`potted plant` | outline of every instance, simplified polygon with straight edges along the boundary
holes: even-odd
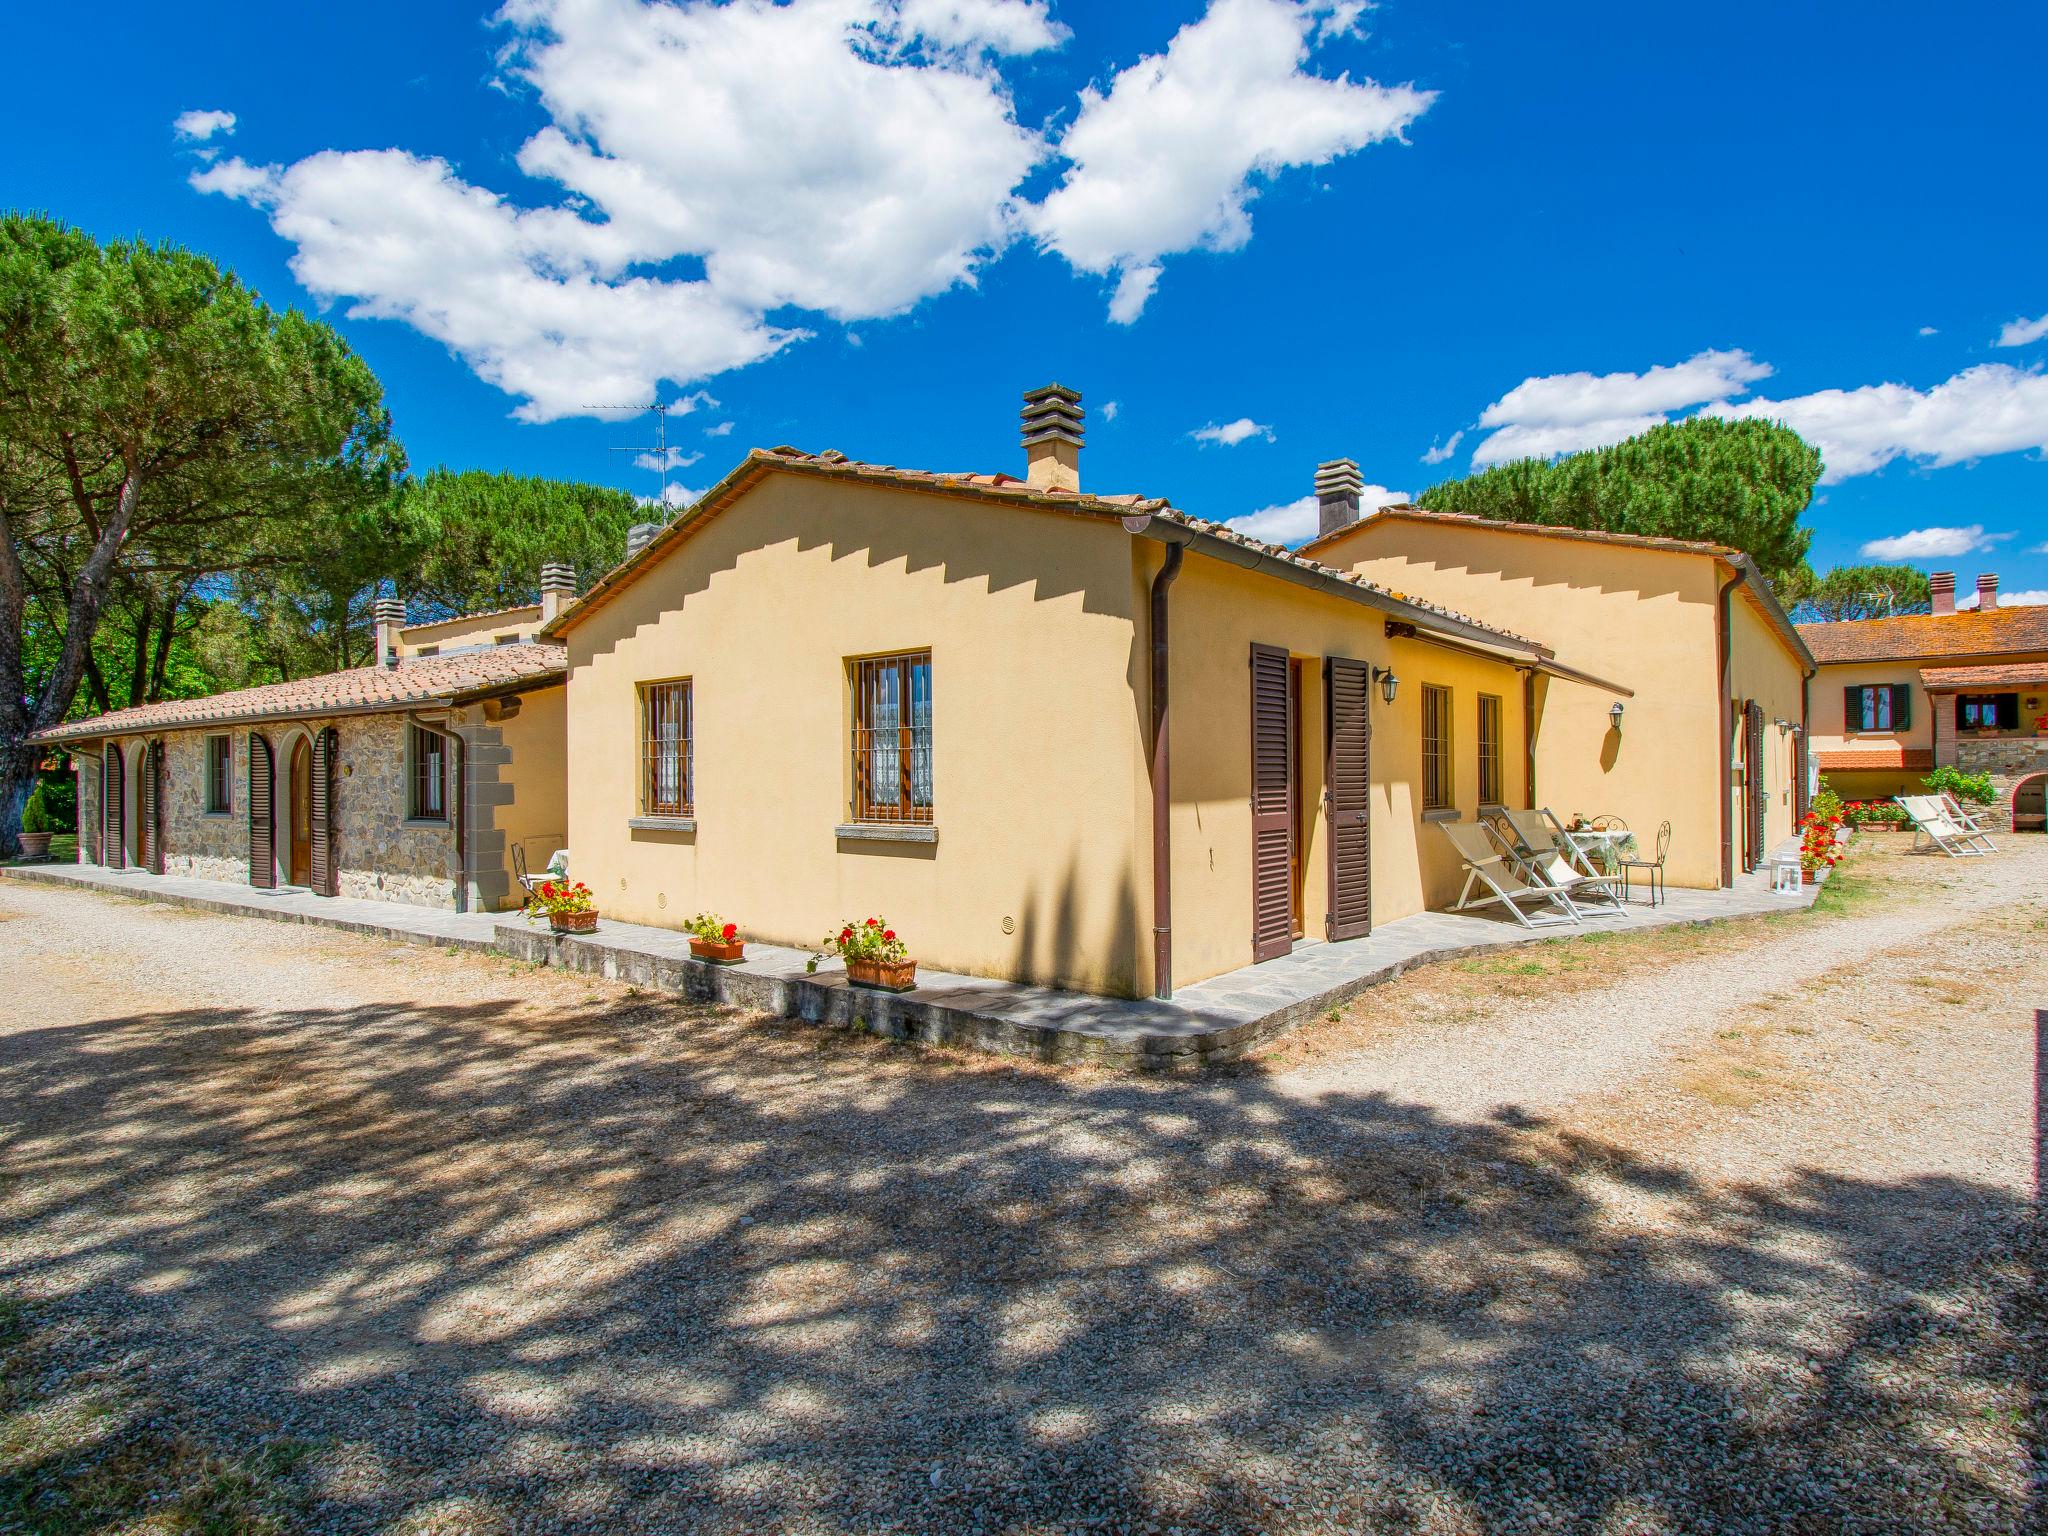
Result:
[[[686,924],[693,956],[712,963],[733,964],[743,960],[745,945],[738,937],[736,925],[713,913],[699,913]]]
[[[48,857],[49,848],[55,828],[46,803],[43,786],[38,785],[28,798],[22,816],[20,838],[21,857],[26,860],[39,860]]]
[[[2048,712],[2034,718],[2032,724],[2037,737],[2048,737]]]
[[[1809,814],[1802,824],[1802,837],[1800,856],[1803,883],[1815,884],[1821,871],[1833,867],[1843,856],[1836,843],[1833,827],[1828,820],[1816,814]]]
[[[851,985],[893,992],[906,992],[914,988],[917,962],[909,957],[906,945],[882,919],[873,917],[857,922],[847,921],[837,933],[826,938],[821,946],[826,952],[836,954],[843,962]],[[815,970],[815,958],[808,968]]]
[[[583,882],[557,881],[545,881],[532,892],[523,912],[529,920],[538,915],[545,915],[553,931],[560,933],[590,933],[596,931],[598,915],[591,893]]]

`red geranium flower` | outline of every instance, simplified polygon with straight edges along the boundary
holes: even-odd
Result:
[[[736,924],[729,922],[724,925],[722,932],[724,941],[729,944],[734,941],[737,932]]]

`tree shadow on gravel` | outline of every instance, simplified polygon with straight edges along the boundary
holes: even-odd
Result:
[[[2032,1519],[2016,1443],[2040,1444],[2042,1319],[2029,1208],[1999,1189],[1939,1180],[1882,1183],[1811,1176],[1766,1189],[1701,1184],[1690,1171],[1509,1119],[1475,1128],[1378,1095],[1294,1102],[1257,1077],[1144,1082],[965,1062],[653,1001],[529,1020],[489,1006],[168,1013],[14,1032],[0,1061],[0,1283],[56,1316],[90,1322],[96,1352],[145,1361],[153,1387],[209,1433],[310,1439],[317,1528],[371,1531],[435,1515],[442,1529],[1201,1529],[1749,1531],[2019,1531]]]

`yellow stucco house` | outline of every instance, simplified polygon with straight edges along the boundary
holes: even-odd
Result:
[[[569,837],[577,871],[616,919],[674,927],[708,907],[764,940],[808,946],[847,917],[883,915],[933,968],[1124,995],[1154,994],[1287,952],[1299,940],[1341,940],[1455,898],[1461,871],[1429,820],[1476,815],[1483,803],[1525,804],[1532,721],[1526,678],[1577,679],[1541,641],[1187,516],[1160,499],[1086,494],[1079,487],[1080,397],[1057,386],[1025,397],[1026,475],[925,473],[784,448],[756,451],[541,633],[568,646]]]
[[[1923,777],[1937,765],[1991,775],[1995,797],[1990,810],[1999,825],[2018,830],[2042,830],[2044,788],[2048,788],[2048,724],[2048,676],[2048,607],[2001,607],[1995,574],[1979,575],[1975,609],[1957,610],[1954,572],[1934,572],[1932,612],[1799,626],[1820,666],[1814,689],[1812,744],[1820,770],[1837,792],[1850,799],[1884,798],[1919,791]]]
[[[1802,751],[1812,657],[1761,574],[1740,551],[1707,543],[1489,520],[1395,505],[1353,521],[1324,501],[1321,533],[1300,552],[1394,590],[1428,598],[1550,642],[1559,661],[1613,684],[1612,689],[1561,684],[1539,671],[1528,674],[1529,712],[1541,725],[1532,747],[1535,800],[1566,817],[1611,814],[1623,818],[1646,850],[1663,821],[1672,825],[1667,876],[1672,884],[1701,888],[1724,886],[1794,833],[1810,782]]]

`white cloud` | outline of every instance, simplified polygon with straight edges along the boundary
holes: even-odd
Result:
[[[1481,413],[1478,425],[1491,431],[1472,452],[1475,468],[1524,457],[1550,457],[1616,443],[1665,421],[1669,412],[1745,393],[1752,383],[1770,375],[1772,369],[1741,349],[1703,351],[1677,365],[1658,365],[1641,373],[1621,372],[1599,375],[1585,372],[1529,377]]]
[[[703,490],[687,488],[675,482],[666,486],[666,502],[661,496],[635,494],[634,499],[640,506],[650,508],[665,506],[668,510],[672,511],[689,506],[702,496]]]
[[[700,461],[705,455],[701,452],[685,453],[677,448],[671,447],[666,450],[665,458],[661,453],[649,452],[637,454],[632,461],[636,467],[652,471],[688,467]]]
[[[1236,446],[1256,436],[1271,441],[1275,438],[1273,430],[1269,425],[1257,423],[1246,416],[1223,424],[1211,423],[1188,434],[1197,441],[1225,446]]]
[[[1109,400],[1099,407],[1098,413],[1105,422],[1111,422],[1116,419],[1121,409],[1119,400]]]
[[[1060,140],[1059,152],[1070,164],[1061,183],[1027,218],[1039,241],[1085,273],[1118,275],[1110,314],[1119,324],[1134,321],[1158,281],[1160,257],[1196,249],[1227,251],[1243,246],[1252,232],[1249,207],[1259,182],[1292,167],[1319,165],[1401,134],[1434,100],[1434,92],[1306,73],[1315,27],[1351,9],[1318,0],[1213,0],[1203,16],[1178,31],[1165,50],[1119,71],[1106,90],[1085,89],[1079,114]]]
[[[1057,47],[1070,35],[1067,28],[1050,21],[1045,0],[903,0],[900,9],[902,27],[944,48],[963,49],[983,47],[1005,55],[1023,55]]]
[[[2048,313],[2034,319],[2017,318],[2009,322],[2003,327],[1993,345],[2003,348],[2018,347],[2028,345],[2048,334]]]
[[[1868,541],[1860,547],[1864,556],[1882,560],[1921,560],[1959,556],[1988,549],[1996,542],[2012,536],[2008,534],[1987,535],[1981,523],[1964,527],[1933,527],[1911,530],[1903,534]]]
[[[1917,334],[1921,337],[1931,337],[1939,334],[1938,328],[1930,325],[1923,325],[1918,330]]]
[[[1312,494],[1288,503],[1269,506],[1228,521],[1227,525],[1235,531],[1266,543],[1296,545],[1315,537],[1319,530],[1319,510],[1317,498]],[[1368,484],[1361,493],[1361,516],[1384,506],[1404,504],[1410,500],[1408,493]]]
[[[1423,463],[1432,465],[1446,462],[1455,454],[1465,433],[1461,428],[1452,434],[1449,439],[1439,443],[1433,441],[1432,446],[1420,457]]]
[[[2015,591],[2001,591],[1998,598],[1999,607],[2048,606],[2048,589],[2024,589]],[[1973,592],[1967,600],[1958,600],[1957,609],[1973,608],[1977,606],[1976,596]]]
[[[237,118],[233,112],[213,109],[194,109],[180,113],[173,121],[173,129],[179,139],[194,143],[203,143],[217,134],[230,135],[236,130]]]
[[[730,435],[734,429],[734,422],[727,420],[704,429],[704,436],[715,438],[722,438]]]
[[[1924,392],[1891,382],[1848,390],[1832,389],[1783,400],[1756,400],[1710,407],[1710,413],[1731,418],[1762,418],[1783,421],[1820,449],[1826,466],[1823,479],[1829,483],[1872,472],[1901,457],[1937,468],[2006,452],[2048,449],[2048,376],[2000,364],[1983,364],[1964,371]]]

